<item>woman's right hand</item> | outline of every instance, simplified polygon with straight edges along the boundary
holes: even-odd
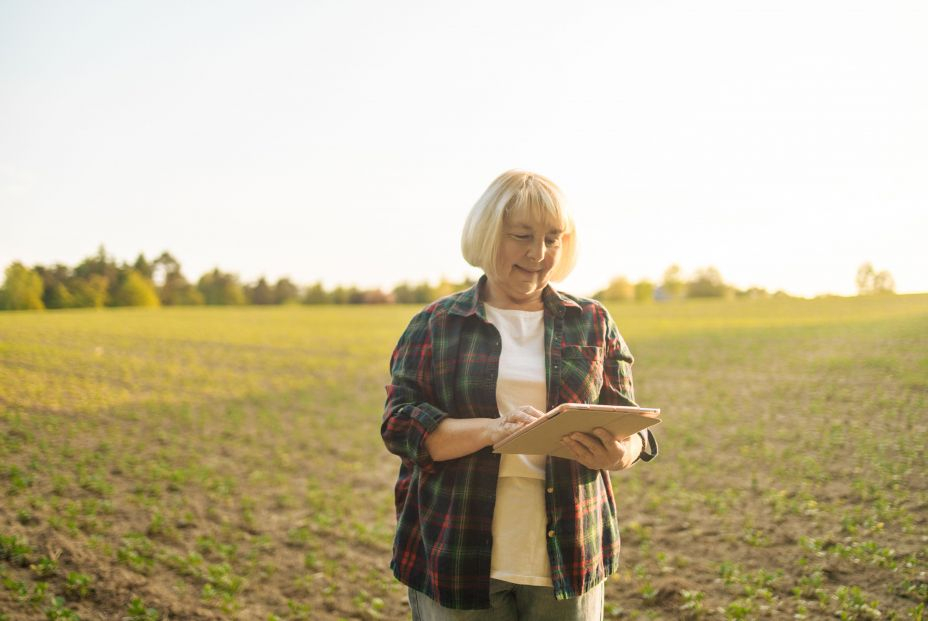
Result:
[[[491,419],[487,427],[487,435],[490,445],[495,444],[510,435],[517,430],[544,415],[544,413],[529,405],[524,405],[503,414],[499,418]]]

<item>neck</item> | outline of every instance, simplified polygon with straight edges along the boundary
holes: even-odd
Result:
[[[494,285],[488,277],[484,284],[483,299],[485,303],[498,308],[517,310],[529,310],[531,311],[543,309],[543,299],[541,291],[530,293],[523,296],[507,292],[502,288]]]

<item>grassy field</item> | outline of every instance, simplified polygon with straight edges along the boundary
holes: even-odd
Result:
[[[414,307],[208,308],[0,313],[0,621],[23,619],[408,619],[404,588],[394,582],[388,567],[393,526],[392,487],[399,460],[386,452],[378,435],[388,358]],[[928,422],[928,295],[871,298],[718,302],[615,306],[611,309],[636,358],[635,375],[640,403],[664,409],[659,459],[614,475],[623,535],[624,570],[607,583],[607,619],[924,619],[928,589],[928,492],[925,451]]]

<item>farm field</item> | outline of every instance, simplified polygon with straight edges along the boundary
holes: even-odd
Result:
[[[400,460],[385,451],[378,432],[390,353],[415,306],[325,306],[321,307],[180,308],[0,313],[0,621],[27,619],[223,619],[264,620],[407,619],[405,588],[395,582],[388,567],[393,529],[392,487]],[[636,394],[642,405],[663,408],[665,421],[655,430],[662,452],[656,460],[613,475],[623,535],[624,569],[606,583],[606,619],[925,619],[928,599],[928,294],[885,297],[711,301],[609,306],[635,357]]]

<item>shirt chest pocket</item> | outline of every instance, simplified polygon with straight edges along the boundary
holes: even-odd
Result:
[[[598,399],[599,394],[603,384],[603,352],[601,347],[593,346],[586,346],[564,345],[561,351],[561,358],[559,380],[560,391],[559,402],[586,403],[595,403]]]

